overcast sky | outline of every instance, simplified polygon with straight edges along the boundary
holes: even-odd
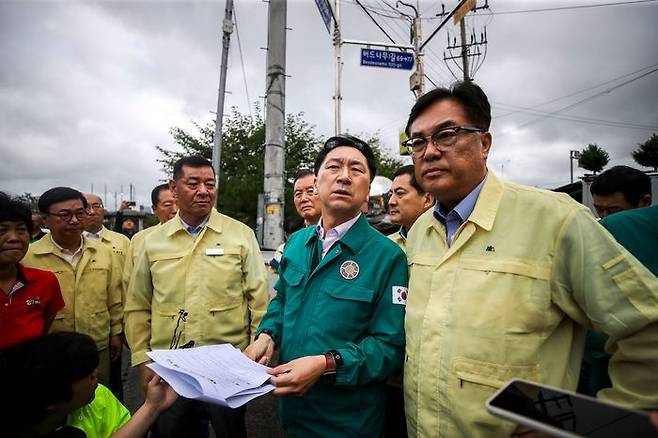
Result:
[[[193,120],[204,123],[215,119],[224,1],[60,1],[0,0],[0,190],[38,194],[55,185],[69,185],[84,191],[109,192],[107,208],[114,209],[114,193],[127,192],[130,182],[136,186],[138,203],[146,204],[151,188],[165,177],[157,162],[156,144],[173,147],[169,130],[173,126],[191,128]],[[633,164],[630,152],[658,130],[658,73],[649,73],[658,67],[658,2],[533,12],[522,11],[609,3],[613,0],[526,1],[520,2],[490,0],[490,10],[470,15],[466,23],[479,35],[486,24],[488,41],[487,55],[474,77],[489,96],[493,108],[491,169],[510,180],[551,189],[569,182],[569,151],[596,142],[610,153],[611,164]],[[333,135],[333,47],[313,0],[288,0],[288,8],[286,113],[303,113],[318,135]],[[398,132],[403,126],[414,99],[408,88],[409,71],[360,66],[358,46],[343,46],[343,129],[355,134],[379,134],[388,151],[396,151]],[[265,91],[267,3],[260,0],[237,0],[236,5],[237,32],[232,33],[225,114],[234,106],[246,115]],[[371,41],[388,40],[353,0],[342,0],[343,37]],[[382,27],[397,43],[408,43],[408,23],[382,0],[362,0]],[[447,37],[444,29],[428,45],[425,54],[427,75],[437,84],[449,84],[453,79],[443,60]],[[439,25],[437,2],[420,2],[425,38]],[[458,3],[454,0],[445,3],[448,11]],[[452,36],[458,29],[451,24],[446,27]],[[242,50],[244,73],[238,46],[238,34]],[[462,75],[452,64],[453,74]]]

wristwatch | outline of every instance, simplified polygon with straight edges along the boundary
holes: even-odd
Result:
[[[336,376],[337,368],[343,364],[342,356],[336,350],[332,350],[324,353],[326,364],[326,368],[322,376],[323,381],[329,383],[336,383]]]

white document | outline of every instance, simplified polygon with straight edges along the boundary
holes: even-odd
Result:
[[[151,369],[164,379],[180,396],[236,408],[241,406],[249,401],[273,390],[274,386],[267,382],[271,376],[266,372],[268,368],[249,359],[239,350],[229,344],[222,344],[185,349],[167,350],[156,350],[146,353],[155,362],[147,365]]]

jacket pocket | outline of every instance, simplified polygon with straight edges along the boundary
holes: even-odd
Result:
[[[472,257],[464,256],[460,259],[456,282],[462,286],[458,293],[454,295],[456,318],[463,319],[462,323],[473,328],[496,332],[500,334],[527,335],[534,335],[551,332],[560,317],[556,307],[552,305],[550,289],[550,263],[507,257]]]
[[[372,315],[374,304],[375,290],[366,287],[335,281],[325,281],[320,285],[321,291],[317,296],[313,318],[309,323],[314,329],[310,334],[329,340],[336,345],[352,342],[362,337],[367,333]],[[306,299],[311,297],[307,294]]]
[[[448,385],[448,389],[450,404],[450,427],[452,436],[510,436],[516,427],[513,423],[507,422],[497,418],[487,412],[485,406],[486,400],[498,389],[513,378],[521,378],[533,381],[540,381],[541,377],[538,365],[515,365],[491,363],[463,357],[456,357],[452,359]]]
[[[289,264],[282,271],[282,276],[285,281],[287,286],[296,287],[300,285],[305,276],[305,272],[294,268]]]

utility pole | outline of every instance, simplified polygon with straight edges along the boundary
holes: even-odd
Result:
[[[415,94],[417,99],[424,94],[425,86],[425,78],[423,61],[421,47],[422,42],[421,25],[421,20],[419,10],[419,0],[416,1],[416,6],[399,0],[396,4],[398,3],[413,9],[415,16],[411,20],[411,38],[413,45],[413,49],[416,67],[416,71],[412,75],[410,79],[410,88]],[[406,18],[410,18],[409,16],[405,14]]]
[[[263,229],[263,247],[269,249],[276,249],[283,241],[284,178],[285,148],[284,124],[285,120],[285,73],[287,0],[270,0],[268,8],[268,30],[266,104],[266,117],[264,175],[264,197],[265,209]]]
[[[335,88],[334,101],[335,123],[335,135],[339,135],[341,132],[341,102],[342,98],[341,93],[341,73],[342,67],[341,50],[342,40],[341,42],[340,23],[340,0],[335,0],[334,17],[334,29],[333,38],[335,57]]]
[[[226,87],[226,80],[230,37],[234,26],[232,21],[233,9],[233,0],[226,0],[225,15],[223,22],[222,52],[220,72],[220,79],[217,104],[216,118],[212,158],[212,163],[215,174],[216,186],[219,185],[221,159],[222,139],[223,115]]]
[[[448,54],[444,51],[444,60],[455,77],[458,77],[453,71],[449,62],[452,61],[456,63],[456,59],[461,59],[461,68],[464,82],[472,81],[476,71],[480,68],[486,56],[486,49],[487,43],[486,28],[480,33],[479,40],[473,28],[468,42],[466,29],[465,18],[468,13],[489,8],[488,0],[480,7],[476,7],[476,0],[462,0],[458,6],[451,14],[447,14],[444,10],[436,16],[443,17],[447,15],[447,19],[452,15],[454,19],[455,23],[459,22],[460,30],[460,44],[458,45],[454,37],[452,43],[450,34],[448,31],[448,42],[447,46]],[[453,50],[461,49],[458,54],[453,54]],[[474,58],[472,64],[470,58]]]
[[[469,82],[472,80],[469,76],[468,48],[466,37],[466,30],[464,18],[460,19],[460,28],[462,51],[461,55],[462,59],[463,78],[464,82]]]

